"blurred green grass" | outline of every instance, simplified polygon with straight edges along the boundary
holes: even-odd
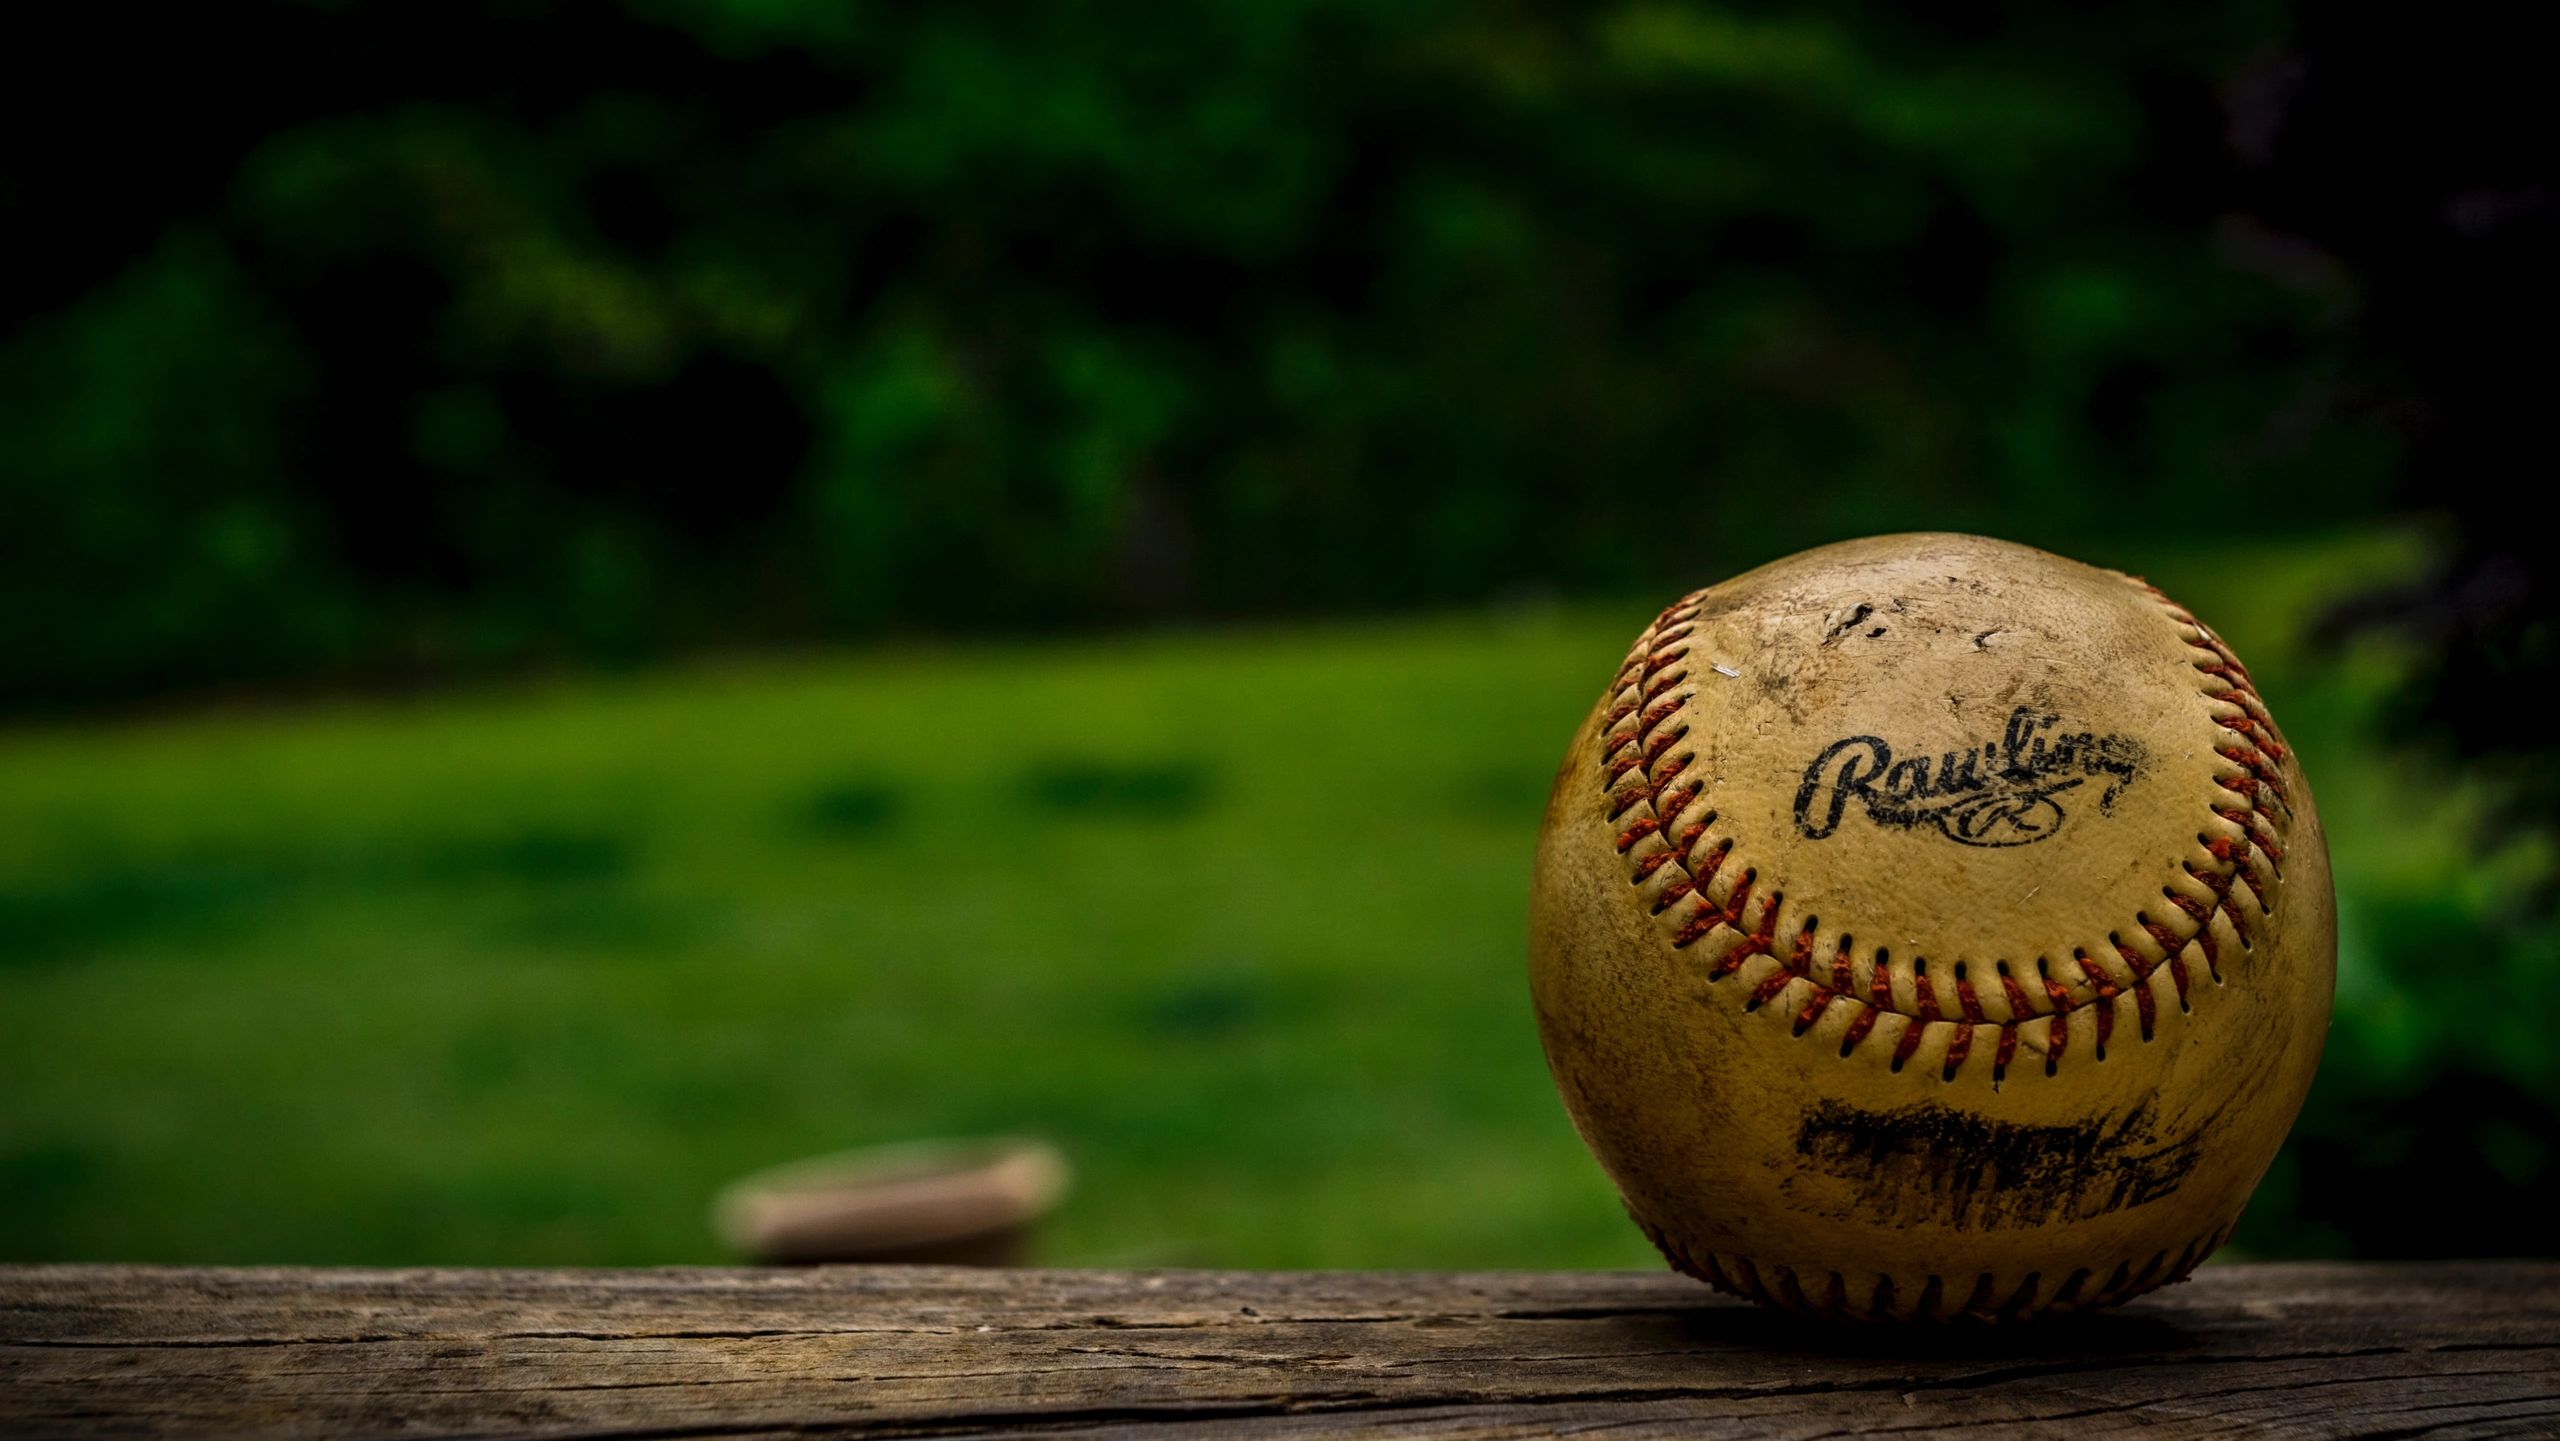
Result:
[[[1094,1263],[1377,1266],[1650,1264],[1548,1090],[1522,983],[1523,892],[1537,817],[1560,747],[1652,602],[1396,623],[722,665],[434,700],[224,713],[0,736],[0,1257],[178,1261],[634,1263],[717,1259],[702,1213],[712,1191],[747,1168],[856,1143],[946,1133],[1039,1132],[1071,1152],[1081,1185],[1046,1237],[1045,1259]],[[2341,1023],[2363,1053],[2388,1054],[2399,993],[2366,941],[2365,898],[2439,894],[2462,878],[2468,809],[2460,793],[2385,763],[2367,733],[2395,670],[2380,653],[2309,657],[2299,638],[2323,602],[2415,562],[2407,537],[2353,535],[2323,541],[2095,557],[2145,571],[2220,627],[2250,661],[2311,769],[2334,842],[2349,935]],[[2269,1193],[2279,1222],[2300,1202],[2283,1171]]]

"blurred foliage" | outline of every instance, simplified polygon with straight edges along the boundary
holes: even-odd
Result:
[[[1058,1263],[1417,1266],[1654,1265],[1568,1124],[1541,1063],[1523,977],[1527,855],[1556,753],[1650,602],[1362,626],[733,665],[407,705],[349,704],[0,734],[0,1258],[557,1263],[716,1260],[703,1209],[717,1187],[752,1167],[862,1141],[1032,1129],[1063,1142],[1085,1179],[1045,1241]],[[2416,548],[2382,541],[2098,551],[2220,611],[2320,787],[2345,918],[2337,1028],[2309,1108],[2238,1243],[2256,1255],[2547,1250],[2554,1053],[2530,1007],[2478,1005],[2478,993],[2531,994],[2551,948],[2494,943],[2513,877],[2471,857],[2482,792],[2389,764],[2372,734],[2411,657],[2370,641],[2336,665],[2295,644],[2343,575],[2407,576]]]
[[[2546,1251],[2560,1188],[2560,1059],[2525,1004],[2560,969],[2560,731],[2530,699],[2560,686],[2560,576],[2524,505],[2550,471],[2542,402],[2559,330],[2543,51],[2482,0],[2407,15],[2313,6],[1559,3],[862,4],[804,0],[258,0],[153,13],[53,6],[20,28],[0,126],[0,708],[23,718],[241,686],[370,685],[790,641],[1388,610],[1546,595],[1658,597],[1809,542],[1894,527],[1975,529],[2149,570],[2233,633],[2309,758],[2340,854],[2345,933],[2338,1030],[2318,1090],[2243,1239],[2260,1252]],[[1164,643],[1144,661],[1025,660],[1014,699],[1055,741],[1005,778],[965,771],[972,680],[890,661],[757,683],[444,704],[422,713],[0,737],[0,1226],[18,1255],[284,1259],[662,1259],[698,1244],[691,1197],[734,1168],[905,1129],[1051,1125],[1097,1167],[1098,1195],[1064,1230],[1075,1256],[1139,1261],[1141,1235],[1194,1236],[1206,1260],[1535,1264],[1630,1255],[1515,1035],[1519,837],[1612,618],[1509,633],[1496,665],[1440,632]],[[1174,834],[1227,900],[1230,930],[1175,934],[1140,853]],[[1008,881],[976,818],[1004,804],[1041,819],[1045,892]],[[1396,870],[1375,828],[1446,859],[1472,930],[1420,930],[1454,892]],[[1328,792],[1327,725],[1360,731],[1381,790]],[[1483,686],[1487,736],[1433,728],[1424,686]]]
[[[1,215],[17,243],[0,350],[0,703],[61,703],[313,673],[380,677],[743,640],[1397,606],[1545,589],[1645,590],[1854,530],[1967,527],[2065,545],[2139,514],[2283,531],[2371,508],[2400,441],[2347,337],[2353,274],[2235,209],[2249,186],[2226,88],[2288,30],[2281,8],[1985,7],[1272,3],[875,6],[799,0],[357,6],[273,1],[163,16],[141,54],[101,11],[45,53],[114,59],[96,94],[127,123],[11,125]]]

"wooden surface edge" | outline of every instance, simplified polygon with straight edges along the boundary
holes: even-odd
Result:
[[[1814,1437],[1976,1430],[2081,1437],[2132,1429],[2171,1434],[2418,1437],[2560,1434],[2560,1262],[2229,1264],[2123,1309],[2021,1328],[1833,1329],[1792,1321],[1654,1273],[1120,1272],[927,1268],[588,1271],[0,1266],[0,1435],[465,1435],[563,1438],[1027,1432],[1546,1434],[1591,1427],[1651,1434]]]

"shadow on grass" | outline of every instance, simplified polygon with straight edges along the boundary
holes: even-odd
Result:
[[[1034,808],[1075,817],[1155,821],[1177,820],[1197,815],[1209,807],[1212,789],[1209,767],[1199,761],[1174,759],[1134,762],[1114,762],[1091,758],[1059,757],[1034,764],[1023,777],[1022,794]]]
[[[493,888],[570,905],[571,910],[610,910],[637,861],[637,847],[625,837],[598,831],[532,827],[479,836],[429,838],[401,844],[192,854],[144,859],[108,855],[82,871],[38,879],[0,879],[0,967],[47,962],[121,943],[175,937],[196,941],[254,925],[280,907],[323,899]]]
[[[793,829],[802,835],[825,840],[868,840],[895,830],[908,815],[908,798],[900,788],[885,781],[855,777],[823,785],[806,796],[793,811]]]

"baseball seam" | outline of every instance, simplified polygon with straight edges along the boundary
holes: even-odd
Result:
[[[1866,1298],[1852,1302],[1846,1277],[1840,1271],[1821,1272],[1810,1287],[1794,1268],[1732,1253],[1693,1253],[1659,1228],[1637,1216],[1637,1225],[1674,1269],[1725,1292],[1802,1315],[1836,1321],[1947,1320],[2013,1321],[2032,1315],[2108,1306],[2183,1280],[2227,1240],[2236,1222],[2190,1241],[2174,1255],[2163,1247],[2137,1269],[2129,1259],[2119,1263],[2105,1281],[2092,1287],[2095,1268],[2075,1268],[2048,1294],[2042,1294],[2043,1273],[2029,1272],[2003,1296],[1992,1273],[1979,1273],[1962,1299],[1950,1301],[1945,1278],[1933,1272],[1922,1277],[1907,1306],[1892,1276],[1878,1273]]]
[[[2022,1044],[2043,1052],[2046,1075],[2055,1075],[2068,1050],[2072,1017],[2087,1010],[2101,1061],[2128,996],[2143,1042],[2153,1040],[2164,997],[2153,979],[2165,971],[2179,1011],[2188,1011],[2198,972],[2218,986],[2224,945],[2250,949],[2278,883],[2292,804],[2280,767],[2290,752],[2247,671],[2216,633],[2152,586],[2126,577],[2161,609],[2186,643],[2209,717],[2224,733],[2207,826],[2195,838],[2209,862],[2177,862],[2187,886],[2163,886],[2164,910],[2137,909],[2132,924],[2106,933],[2120,970],[2076,945],[2066,955],[1991,962],[1998,989],[1976,985],[1977,968],[1960,959],[1933,977],[1925,956],[1897,966],[1887,949],[1856,955],[1853,928],[1840,931],[1831,955],[1816,972],[1820,918],[1808,916],[1780,954],[1777,932],[1784,890],[1772,887],[1755,898],[1757,869],[1727,870],[1735,840],[1715,833],[1718,814],[1702,805],[1705,784],[1687,775],[1698,755],[1680,744],[1690,733],[1689,645],[1706,591],[1693,592],[1662,612],[1638,638],[1611,687],[1612,700],[1601,721],[1600,784],[1633,887],[1654,883],[1650,910],[1676,950],[1709,944],[1708,981],[1721,983],[1762,959],[1743,1006],[1754,1012],[1776,1001],[1794,1007],[1793,1034],[1805,1037],[1834,1005],[1854,1008],[1839,1047],[1845,1058],[1899,1017],[1890,1068],[1899,1072],[1939,1027],[1947,1028],[1940,1078],[1950,1083],[1983,1046],[1990,1050],[1995,1085],[2004,1079]]]

